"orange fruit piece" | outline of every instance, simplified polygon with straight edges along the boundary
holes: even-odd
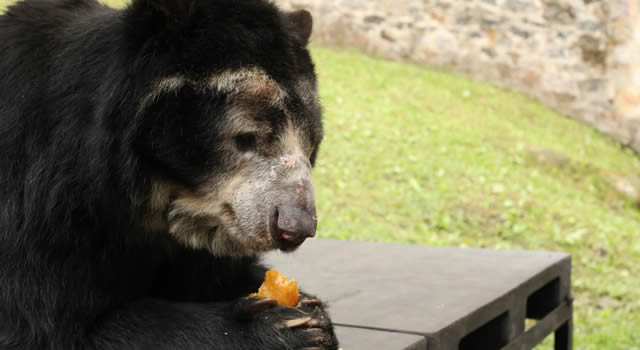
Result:
[[[298,304],[299,298],[299,293],[297,283],[295,280],[289,280],[278,271],[271,269],[265,272],[265,278],[257,293],[250,294],[249,297],[264,298],[270,298],[276,300],[280,305],[294,307]]]

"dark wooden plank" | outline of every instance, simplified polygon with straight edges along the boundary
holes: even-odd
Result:
[[[301,287],[310,291],[329,301],[334,321],[344,324],[428,334],[437,332],[471,315],[481,307],[493,304],[497,299],[509,299],[515,289],[550,267],[569,258],[567,254],[546,252],[512,251],[434,247],[314,239],[307,242],[294,254],[271,254],[265,261],[290,277],[298,280]],[[488,310],[487,320],[497,316],[502,312],[497,306],[494,310]]]
[[[336,334],[340,342],[340,349],[347,350],[427,350],[427,339],[423,336],[416,335],[357,328],[336,326]]]

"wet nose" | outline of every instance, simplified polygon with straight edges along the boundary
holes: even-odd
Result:
[[[299,208],[291,206],[278,206],[277,209],[278,216],[277,221],[278,232],[281,238],[294,244],[300,244],[307,238],[315,236],[317,224],[317,219],[314,214]]]

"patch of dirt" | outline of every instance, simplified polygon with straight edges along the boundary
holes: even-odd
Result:
[[[557,168],[563,168],[568,166],[571,162],[571,158],[568,156],[559,152],[544,148],[530,147],[527,151],[538,163],[546,165],[550,165]]]
[[[611,175],[609,178],[609,180],[614,189],[616,189],[618,193],[640,205],[640,180],[638,177],[630,175],[629,176]]]

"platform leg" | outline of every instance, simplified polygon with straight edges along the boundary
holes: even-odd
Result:
[[[559,328],[555,331],[554,338],[554,350],[573,350],[573,324],[572,317]]]

